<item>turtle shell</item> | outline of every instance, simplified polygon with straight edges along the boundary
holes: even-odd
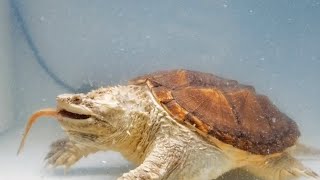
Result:
[[[266,96],[257,94],[252,86],[241,84],[234,80],[228,80],[208,73],[186,70],[172,70],[170,71],[161,71],[135,78],[128,84],[141,85],[145,84],[149,87],[155,98],[174,119],[183,124],[193,125],[204,134],[210,135],[225,143],[229,144],[235,147],[252,153],[265,155],[280,152],[293,145],[294,145],[300,133],[296,123],[286,115],[279,110]]]

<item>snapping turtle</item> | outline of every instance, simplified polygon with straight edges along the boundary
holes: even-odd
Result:
[[[186,70],[171,70],[157,72],[139,77],[130,81],[129,85],[101,88],[85,94],[65,94],[57,96],[57,109],[37,111],[30,119],[27,130],[28,131],[34,121],[41,116],[52,116],[57,118],[62,127],[66,131],[68,138],[56,141],[51,146],[51,150],[47,155],[47,163],[56,166],[64,165],[67,169],[81,158],[95,152],[111,150],[120,152],[124,157],[138,165],[135,169],[122,175],[119,179],[215,179],[226,172],[236,168],[242,168],[261,178],[268,180],[292,179],[302,176],[318,179],[317,174],[304,166],[297,160],[291,156],[289,149],[294,148],[300,133],[296,123],[277,108],[266,96],[257,94],[252,86],[244,85],[232,80],[228,80],[208,73]]]

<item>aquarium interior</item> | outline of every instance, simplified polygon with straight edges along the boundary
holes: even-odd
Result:
[[[123,84],[132,77],[157,70],[183,68],[213,73],[228,78],[235,79],[243,83],[254,85],[257,91],[267,95],[284,112],[297,122],[302,133],[301,142],[319,148],[320,86],[320,4],[320,0],[292,1],[260,0],[174,1],[168,0],[156,1],[144,0],[138,1],[60,0],[56,1],[44,0],[2,0],[0,4],[0,123],[0,179],[115,179],[125,172],[135,167],[115,152],[101,152],[83,159],[66,172],[61,168],[45,167],[44,158],[51,142],[65,135],[55,120],[47,118],[40,119],[32,128],[23,151],[19,156],[16,155],[27,117],[40,108],[55,106],[55,97],[59,94],[65,93],[86,92],[97,87]],[[301,157],[304,164],[320,174],[320,157]],[[257,179],[248,173],[236,170],[218,179]]]

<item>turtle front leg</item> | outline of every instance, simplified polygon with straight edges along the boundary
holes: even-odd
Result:
[[[141,165],[118,178],[118,180],[155,180],[168,179],[168,177],[172,178],[175,174],[175,170],[183,163],[183,156],[184,154],[183,147],[177,143],[171,142],[166,143],[160,142],[162,143],[157,143],[153,149]]]
[[[65,138],[64,139],[60,139],[52,143],[50,147],[51,149],[46,156],[45,159],[47,161],[47,165],[51,165],[54,167],[61,166],[65,166],[66,170],[67,169],[74,164],[83,157],[86,157],[88,154],[96,152],[97,150],[79,145],[76,144],[72,142],[69,139]]]

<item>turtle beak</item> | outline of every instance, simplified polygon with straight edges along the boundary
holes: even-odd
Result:
[[[85,120],[91,117],[91,115],[81,114],[71,112],[65,109],[60,109],[58,112],[58,114],[60,117],[72,119],[79,120]]]
[[[57,97],[57,110],[59,117],[59,119],[64,119],[81,120],[85,120],[89,118],[93,115],[92,111],[84,105],[82,104],[82,100],[81,95],[69,94],[62,94]]]

